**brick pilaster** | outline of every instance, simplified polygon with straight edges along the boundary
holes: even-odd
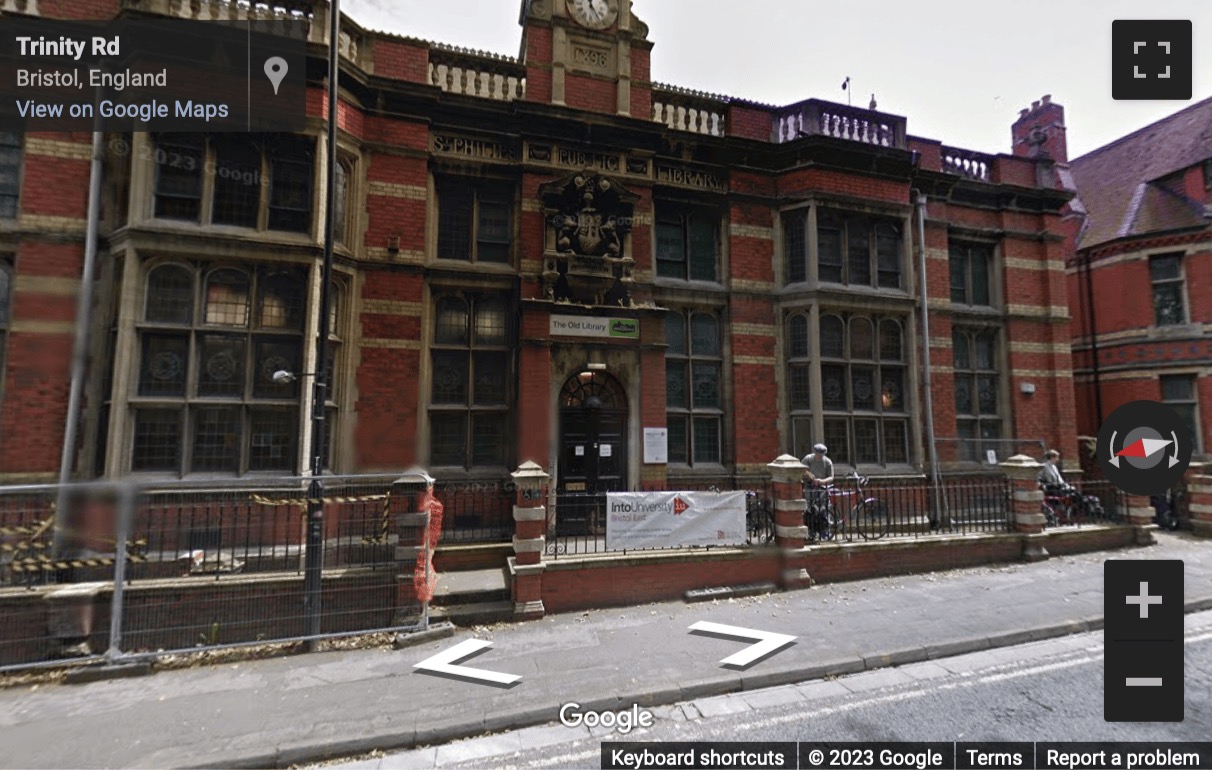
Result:
[[[1212,538],[1212,464],[1192,463],[1185,475],[1187,494],[1187,509],[1193,533],[1201,537]]]
[[[775,540],[782,553],[782,569],[781,580],[783,588],[797,588],[810,586],[812,581],[807,571],[807,550],[805,546],[807,531],[804,521],[805,501],[803,495],[803,480],[807,467],[792,455],[782,455],[767,465],[772,477],[774,501]]]
[[[1041,509],[1044,495],[1038,484],[1038,475],[1042,465],[1031,457],[1024,455],[1014,455],[998,465],[1011,482],[1010,513],[1012,517],[1014,531],[1024,535],[1024,558],[1031,562],[1048,558],[1049,554],[1043,544],[1042,539],[1046,519]]]
[[[1125,522],[1136,530],[1136,545],[1148,545],[1155,544],[1156,540],[1154,534],[1158,527],[1154,522],[1155,511],[1151,504],[1148,496],[1135,495],[1125,493],[1124,499],[1126,507]]]
[[[435,576],[432,563],[432,544],[437,537],[430,537],[430,530],[434,480],[425,470],[413,469],[393,482],[388,503],[386,536],[394,535],[396,544],[394,554],[398,569],[397,578],[395,626],[410,625],[418,615],[422,603],[430,599]]]
[[[511,474],[515,485],[515,502],[513,508],[515,531],[513,542],[514,556],[511,563],[512,592],[515,619],[525,620],[542,618],[546,613],[542,599],[543,551],[545,543],[546,505],[550,478],[537,463],[528,460],[520,465],[517,471]]]

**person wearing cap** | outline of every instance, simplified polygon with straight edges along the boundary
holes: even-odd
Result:
[[[826,456],[827,448],[824,444],[818,443],[813,446],[813,452],[802,459],[802,463],[807,467],[805,478],[805,495],[810,514],[815,507],[817,514],[808,518],[809,525],[823,539],[829,539],[828,524],[820,514],[829,507],[826,487],[833,482],[833,462]]]
[[[828,450],[824,444],[818,443],[813,446],[813,453],[805,456],[802,460],[803,464],[808,467],[808,477],[814,487],[823,487],[832,483],[834,474],[833,463],[826,455]]]

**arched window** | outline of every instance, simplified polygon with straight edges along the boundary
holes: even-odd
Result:
[[[144,320],[152,323],[189,324],[193,319],[194,283],[193,270],[184,266],[172,264],[164,264],[153,269],[149,274],[146,295]]]

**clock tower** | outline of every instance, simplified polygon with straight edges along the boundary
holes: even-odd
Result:
[[[642,118],[651,117],[650,56],[652,45],[647,39],[648,27],[633,14],[631,0],[522,0],[520,21],[523,31],[520,58],[527,70],[526,99],[591,111]]]

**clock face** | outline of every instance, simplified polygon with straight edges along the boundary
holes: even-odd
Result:
[[[568,12],[581,25],[591,29],[604,29],[613,24],[617,17],[618,11],[618,0],[567,0]]]

